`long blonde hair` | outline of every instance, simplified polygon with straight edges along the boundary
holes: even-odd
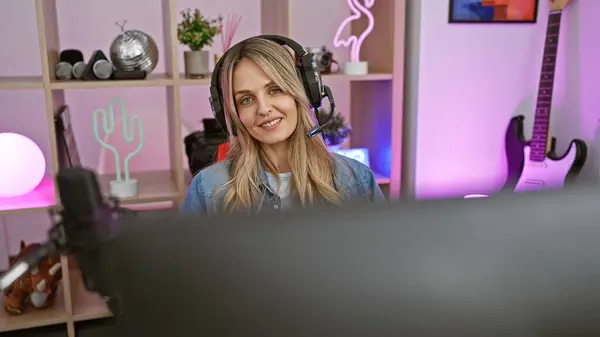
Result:
[[[233,72],[237,64],[244,59],[252,60],[279,88],[293,97],[296,102],[298,121],[296,129],[290,137],[290,146],[288,158],[292,173],[292,187],[295,195],[303,207],[321,203],[340,204],[342,197],[335,188],[334,179],[334,164],[332,156],[321,137],[308,138],[306,134],[314,125],[309,115],[309,102],[303,85],[297,73],[295,59],[287,49],[275,42],[260,38],[252,38],[234,46],[224,56],[220,78],[221,88],[228,131],[232,134],[232,126],[236,131],[238,136],[230,138],[230,149],[228,155],[230,162],[229,170],[230,180],[216,193],[223,193],[222,205],[214,205],[215,209],[221,208],[226,212],[242,209],[251,210],[259,210],[263,195],[260,187],[261,179],[259,168],[260,163],[268,171],[275,174],[280,173],[267,157],[262,144],[251,136],[242,123],[238,115],[234,101],[232,84]],[[216,201],[220,198],[212,198]]]

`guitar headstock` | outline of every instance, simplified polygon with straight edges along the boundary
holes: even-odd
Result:
[[[553,11],[560,11],[567,7],[571,0],[549,0],[550,4],[550,10]]]

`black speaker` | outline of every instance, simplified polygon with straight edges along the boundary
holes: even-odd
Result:
[[[85,67],[83,54],[80,50],[72,49],[67,49],[62,51],[59,56],[59,61],[55,67],[55,77],[60,80],[68,80],[74,78],[79,79],[82,73],[82,69]]]
[[[83,73],[82,80],[105,80],[110,79],[114,72],[114,67],[112,64],[101,50],[96,50],[92,55]]]

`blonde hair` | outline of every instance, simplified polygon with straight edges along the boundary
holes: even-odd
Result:
[[[259,210],[263,195],[260,187],[261,179],[259,167],[260,162],[267,171],[275,174],[280,173],[266,155],[262,144],[251,136],[242,123],[238,115],[234,101],[232,80],[235,67],[243,59],[252,60],[282,90],[292,96],[296,102],[298,121],[296,129],[290,137],[290,146],[288,158],[292,173],[292,187],[295,195],[303,207],[321,203],[340,204],[342,197],[335,188],[333,176],[334,164],[332,156],[321,137],[308,138],[306,134],[314,125],[309,115],[309,102],[303,85],[297,73],[295,58],[286,48],[275,42],[260,38],[251,38],[233,47],[224,55],[220,78],[227,129],[232,134],[232,127],[236,130],[238,136],[230,138],[230,149],[228,155],[230,162],[229,170],[230,180],[216,192],[223,193],[222,205],[215,205],[215,210],[220,206],[226,213],[240,209]]]

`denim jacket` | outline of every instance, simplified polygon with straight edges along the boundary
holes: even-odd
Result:
[[[386,200],[380,188],[377,184],[373,172],[365,165],[355,160],[334,153],[334,183],[337,190],[342,196],[344,201],[353,201],[374,202]],[[222,195],[217,195],[217,190],[230,180],[228,169],[231,160],[225,160],[205,168],[196,174],[189,187],[183,204],[181,208],[181,213],[204,213],[213,214],[218,213],[219,209],[215,210],[214,204],[215,200],[217,205],[221,205]],[[260,209],[273,209],[277,210],[281,208],[281,201],[268,182],[266,171],[260,165],[259,169],[262,178],[261,187],[264,192]]]

